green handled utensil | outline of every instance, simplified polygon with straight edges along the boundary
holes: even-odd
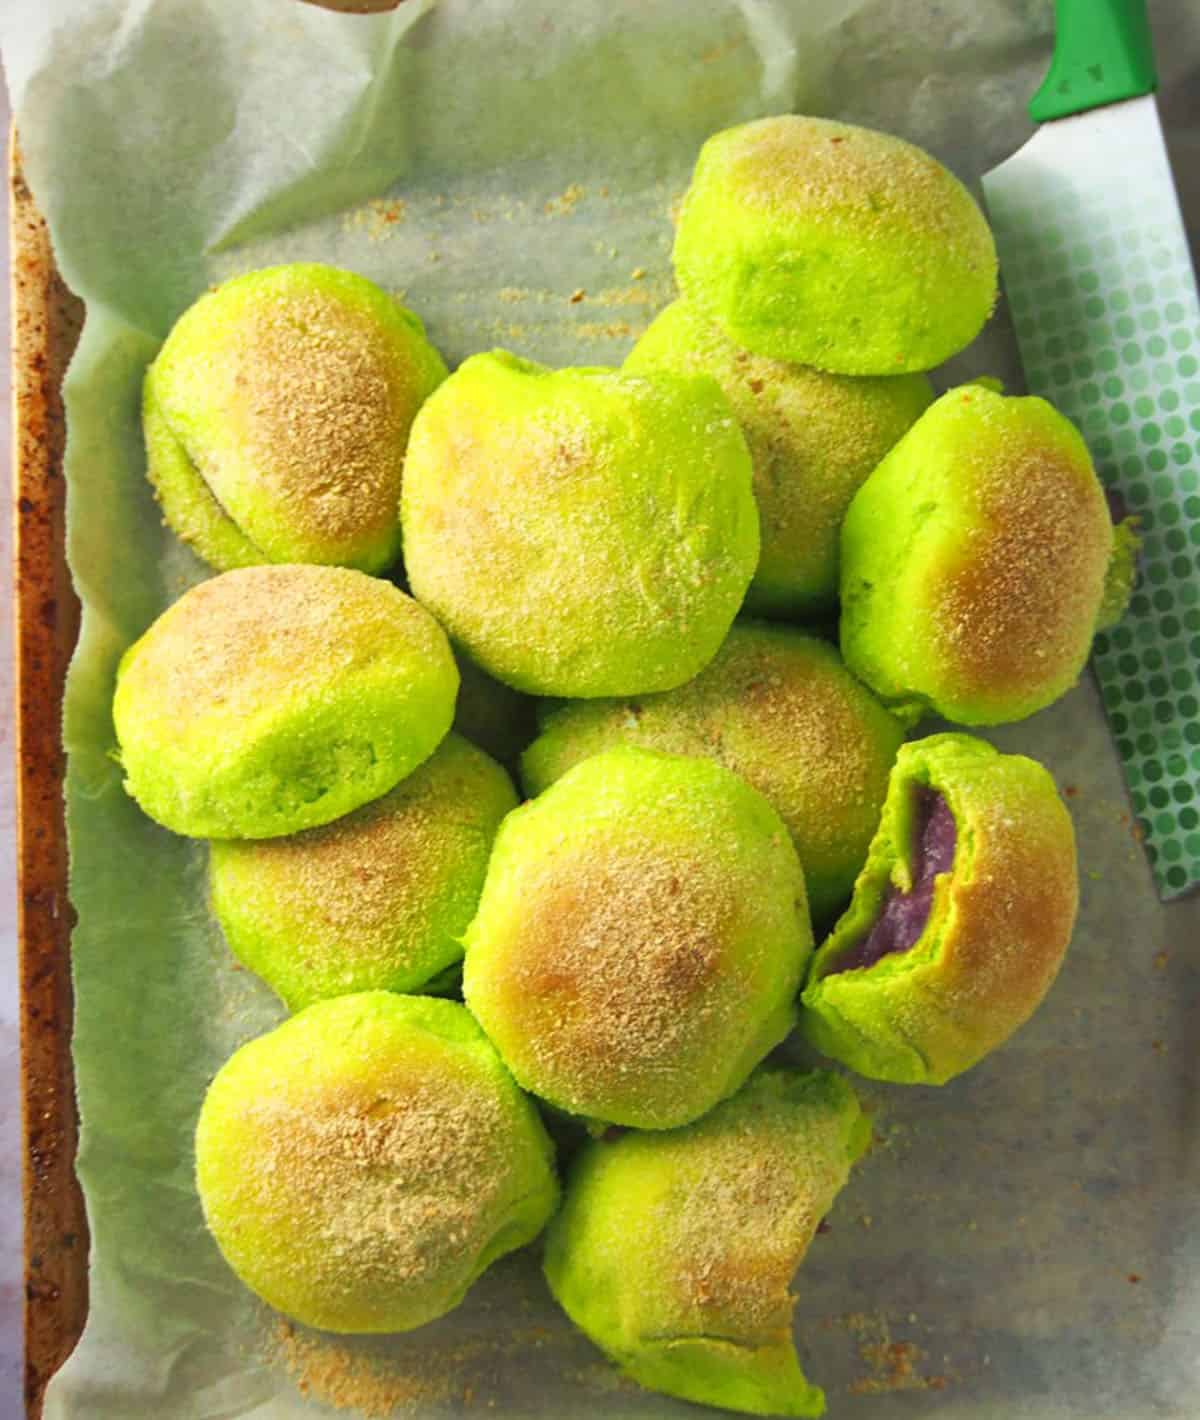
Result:
[[[1096,638],[1093,663],[1160,896],[1172,898],[1200,883],[1200,302],[1154,97],[1156,79],[1144,0],[1056,0],[1057,42],[1048,76],[1029,106],[1040,129],[1017,153],[982,179],[1000,256],[1001,269],[1029,389],[1053,402],[1081,428],[1103,480],[1118,502],[1140,517],[1144,538],[1139,583],[1124,621]]]

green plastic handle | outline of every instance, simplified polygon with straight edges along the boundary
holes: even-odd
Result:
[[[1056,40],[1051,65],[1043,84],[1030,102],[1029,113],[1035,122],[1043,122],[1152,92],[1158,86],[1145,0],[1056,0]]]

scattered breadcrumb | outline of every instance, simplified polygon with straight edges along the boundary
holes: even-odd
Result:
[[[922,1375],[917,1368],[926,1355],[915,1343],[893,1339],[888,1321],[883,1315],[853,1313],[843,1318],[843,1324],[851,1333],[860,1337],[859,1355],[869,1368],[868,1374],[850,1383],[848,1389],[852,1395],[880,1394],[899,1391],[942,1391],[951,1383],[948,1374]],[[916,1318],[910,1313],[910,1322]]]
[[[273,1339],[276,1358],[281,1362],[301,1395],[325,1402],[340,1410],[353,1410],[370,1420],[382,1420],[429,1403],[450,1401],[458,1391],[458,1385],[449,1369],[439,1373],[436,1367],[422,1368],[424,1375],[379,1355],[357,1351],[349,1344],[328,1338],[302,1334],[290,1323],[280,1319]]]
[[[578,184],[570,184],[561,194],[548,200],[544,205],[544,212],[550,216],[571,215],[581,199],[586,196],[586,190]]]
[[[632,323],[622,320],[614,320],[606,322],[581,322],[573,327],[573,332],[578,339],[585,341],[600,339],[635,339],[645,332],[646,323]]]
[[[264,1358],[285,1371],[301,1395],[371,1420],[427,1414],[431,1405],[470,1408],[483,1404],[494,1408],[495,1399],[481,1394],[481,1385],[489,1384],[500,1360],[528,1355],[528,1348],[542,1346],[550,1333],[539,1327],[519,1327],[501,1337],[454,1343],[425,1341],[420,1347],[405,1347],[403,1356],[391,1350],[396,1338],[342,1338],[310,1331],[280,1317],[265,1339]],[[590,1370],[610,1370],[598,1364]],[[618,1378],[616,1385],[629,1386]]]
[[[342,221],[343,230],[349,232],[364,232],[370,242],[380,242],[391,236],[396,226],[404,221],[406,216],[406,203],[401,198],[387,199],[373,199],[363,206],[345,214]]]

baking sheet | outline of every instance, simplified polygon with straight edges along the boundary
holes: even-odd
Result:
[[[338,17],[273,0],[9,0],[0,29],[31,185],[49,220],[63,274],[88,303],[88,328],[67,382],[70,561],[86,610],[66,703],[77,1004],[75,1055],[82,1124],[79,1166],[92,1226],[92,1313],[83,1343],[48,1393],[51,1420],[417,1414],[664,1417],[697,1411],[624,1385],[554,1310],[529,1253],[495,1267],[455,1315],[405,1338],[343,1343],[280,1324],[238,1287],[204,1233],[191,1181],[190,1135],[206,1081],[230,1051],[280,1016],[267,990],[232,967],[204,906],[204,851],[148,823],[122,794],[108,703],[119,651],[204,570],[163,531],[143,478],[136,398],[142,371],[174,318],[212,280],[274,260],[343,262],[406,296],[451,361],[498,343],[551,362],[617,361],[669,292],[669,215],[704,135],[745,117],[794,108],[880,125],[926,144],[970,180],[1014,149],[1030,131],[1022,108],[1048,58],[1049,6],[1036,0],[920,0],[608,0],[409,0],[392,16]],[[1066,792],[1080,833],[1084,899],[1075,947],[1049,1003],[1008,1047],[942,1091],[867,1088],[881,1142],[846,1191],[798,1279],[797,1330],[810,1375],[828,1388],[832,1414],[1057,1420],[1194,1416],[1200,1391],[1200,1163],[1197,1152],[1200,909],[1195,900],[1164,908],[1154,896],[1093,688],[1087,682],[1055,707],[992,738],[1046,760]],[[1167,113],[1200,62],[1200,14],[1184,2],[1157,13]],[[1020,379],[1003,316],[954,370]]]

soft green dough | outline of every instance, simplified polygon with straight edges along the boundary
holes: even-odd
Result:
[[[821,618],[835,606],[838,588],[837,560],[840,525],[854,492],[935,396],[923,374],[867,378],[837,375],[755,354],[737,347],[718,326],[685,301],[676,301],[661,312],[633,349],[623,368],[636,372],[657,369],[709,374],[718,380],[742,427],[752,459],[761,533],[761,553],[745,604],[747,611],[770,617]]]
[[[682,293],[745,350],[844,374],[887,375],[930,369],[966,346],[981,330],[997,297],[997,259],[993,239],[979,207],[964,186],[929,154],[897,137],[827,119],[786,115],[760,119],[717,133],[704,144],[680,214],[674,249],[675,271]]]
[[[508,775],[483,752],[451,732],[427,760],[386,795],[331,824],[291,836],[262,841],[215,841],[210,848],[211,905],[232,951],[242,963],[265,979],[293,1011],[327,997],[374,989],[404,992],[423,988],[462,958],[461,938],[477,907],[493,839],[501,820],[518,802]]]
[[[1140,518],[1133,516],[1125,518],[1114,526],[1114,538],[1112,554],[1108,565],[1101,603],[1095,626],[1096,631],[1106,630],[1117,624],[1125,614],[1137,576],[1137,563],[1142,541],[1139,530]]]
[[[151,479],[169,525],[208,563],[223,570],[264,563],[311,562],[378,571],[393,563],[399,553],[399,499],[404,456],[411,422],[421,404],[447,374],[417,317],[364,277],[329,266],[305,263],[262,269],[230,280],[201,298],[179,319],[147,373],[143,395],[143,424]]]
[[[222,574],[189,590],[123,655],[118,671],[113,713],[126,788],[149,816],[178,833],[205,838],[270,838],[325,824],[384,794],[431,755],[450,727],[459,677],[447,639],[430,614],[391,584],[346,569],[290,565],[247,568]]]
[[[1050,704],[1074,685],[1085,665],[1099,616],[1113,616],[1115,602],[1128,593],[1119,574],[1107,575],[1116,544],[1109,512],[1083,440],[1068,421],[1041,398],[1007,398],[976,384],[947,391],[915,424],[856,493],[842,528],[840,643],[848,665],[887,702],[936,713],[969,726],[1019,720]]]
[[[675,690],[651,696],[569,703],[546,713],[541,734],[522,756],[522,778],[528,794],[539,794],[575,764],[616,744],[715,759],[769,799],[790,832],[803,868],[810,910],[818,925],[826,926],[848,898],[878,823],[892,762],[903,737],[903,726],[844,667],[834,646],[791,628],[736,622],[717,656],[696,678]]]
[[[795,998],[812,945],[802,872],[786,829],[765,798],[726,769],[710,762],[622,747],[586,759],[540,796],[507,816],[497,836],[477,915],[466,933],[463,996],[521,1086],[561,1109],[596,1120],[648,1129],[670,1128],[696,1118],[734,1090],[795,1022]]]
[[[1050,774],[1031,758],[999,753],[989,744],[966,734],[944,733],[907,744],[899,752],[881,822],[849,907],[818,951],[802,999],[802,1033],[823,1053],[866,1076],[896,1083],[940,1085],[978,1062],[1029,1018],[1052,985],[1070,941],[1077,907],[1077,871],[1073,825]],[[917,791],[932,788],[944,797],[954,818],[956,842],[952,870],[938,875],[925,928],[911,948],[884,956],[872,966],[846,966],[881,914],[890,889],[911,890],[917,832]]]
[[[792,1337],[792,1277],[854,1163],[868,1145],[871,1130],[849,1085],[837,1074],[758,1071],[738,1093],[695,1124],[661,1134],[630,1133],[585,1144],[569,1170],[563,1206],[547,1230],[544,1265],[550,1288],[571,1319],[632,1378],[648,1388],[699,1403],[763,1415],[817,1417],[824,1412],[824,1394],[802,1375]]]
[[[271,1306],[306,1325],[334,1332],[399,1332],[420,1326],[457,1307],[472,1283],[494,1260],[535,1238],[559,1201],[552,1146],[531,1103],[523,1097],[467,1011],[457,1003],[370,991],[318,1003],[239,1049],[217,1074],[205,1098],[196,1131],[196,1179],[207,1224],[222,1253],[241,1281]]]
[[[714,655],[745,595],[760,550],[749,455],[728,402],[710,377],[665,374],[631,375],[607,369],[552,370],[499,351],[470,357],[424,406],[413,427],[402,496],[405,563],[413,592],[485,671],[519,690],[542,695],[586,697],[667,689],[689,679]]]

